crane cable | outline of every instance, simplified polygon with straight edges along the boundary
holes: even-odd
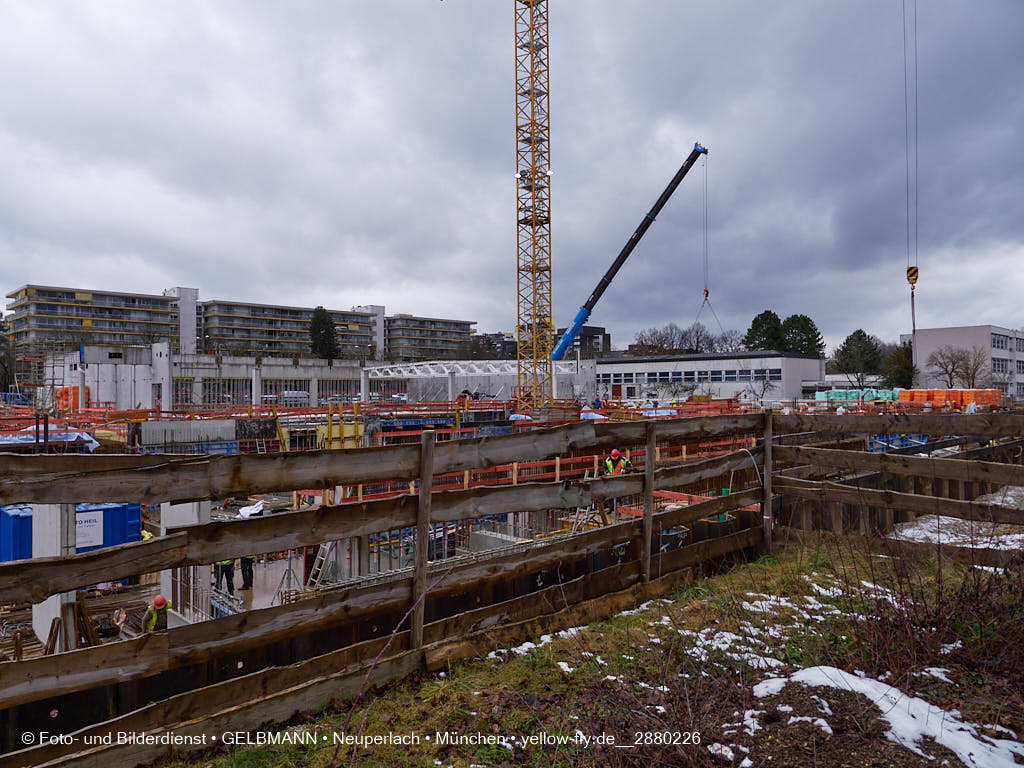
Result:
[[[694,321],[695,325],[698,321],[705,305],[709,308],[717,323],[722,334],[726,332],[710,301],[709,288],[709,242],[708,219],[708,170],[707,166],[708,160],[706,153],[702,159],[703,167],[702,231],[703,265],[703,298]]]
[[[912,371],[917,368],[917,350],[915,292],[919,274],[918,262],[919,224],[919,192],[918,171],[919,167],[918,90],[917,15],[916,0],[910,0],[913,17],[912,25],[913,71],[913,170],[911,166],[911,110],[910,75],[908,69],[908,37],[907,0],[901,0],[903,43],[905,122],[906,213],[906,275],[910,288],[910,303],[912,327],[911,342],[911,359]],[[913,180],[913,218],[911,214],[911,190]]]

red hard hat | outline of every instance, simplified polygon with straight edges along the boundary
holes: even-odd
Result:
[[[165,608],[166,604],[166,598],[161,594],[159,594],[154,597],[153,603],[154,607],[159,610]]]
[[[611,457],[614,459],[618,459],[620,456],[618,449],[613,449],[611,452]]]

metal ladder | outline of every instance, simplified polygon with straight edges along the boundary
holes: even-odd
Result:
[[[586,530],[588,524],[595,519],[596,511],[593,505],[585,507],[577,507],[572,529],[572,533],[577,533],[582,530]],[[590,478],[590,469],[585,471],[582,481],[585,482]]]
[[[311,568],[305,587],[307,589],[314,589],[318,587],[324,574],[324,566],[330,554],[334,549],[335,541],[320,544],[317,554]]]
[[[256,442],[256,449],[257,454],[265,454],[268,452],[266,442],[264,439],[258,439]]]

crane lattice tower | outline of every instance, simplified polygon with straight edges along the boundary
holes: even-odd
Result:
[[[550,403],[552,399],[552,354],[554,330],[552,315],[550,210],[550,198],[548,24],[548,0],[516,0],[516,119],[517,243],[517,399],[521,404],[533,407]]]

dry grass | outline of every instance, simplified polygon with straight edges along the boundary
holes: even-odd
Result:
[[[725,648],[706,650],[695,634],[731,633],[760,641],[760,651],[790,668],[828,665],[878,676],[888,673],[890,684],[924,695],[939,706],[962,709],[966,718],[1024,731],[1020,663],[1024,640],[1023,577],[1019,570],[1005,576],[925,558],[894,560],[859,552],[830,537],[813,546],[792,546],[696,583],[642,611],[595,622],[583,633],[557,638],[530,653],[461,663],[440,676],[423,675],[394,684],[355,703],[342,702],[290,724],[328,734],[362,729],[364,734],[417,733],[422,740],[415,746],[380,745],[359,749],[281,747],[237,749],[231,753],[212,753],[188,765],[231,766],[461,766],[615,766],[722,765],[706,748],[739,713],[751,707],[751,684],[767,674]],[[514,741],[539,734],[570,737],[578,730],[589,736],[613,735],[619,743],[632,742],[635,731],[699,732],[702,744],[644,744],[628,749],[593,744],[440,746],[424,737],[440,732],[495,734]],[[920,676],[924,668],[937,666],[948,668],[959,684],[951,687]],[[858,738],[879,738],[867,727]]]

